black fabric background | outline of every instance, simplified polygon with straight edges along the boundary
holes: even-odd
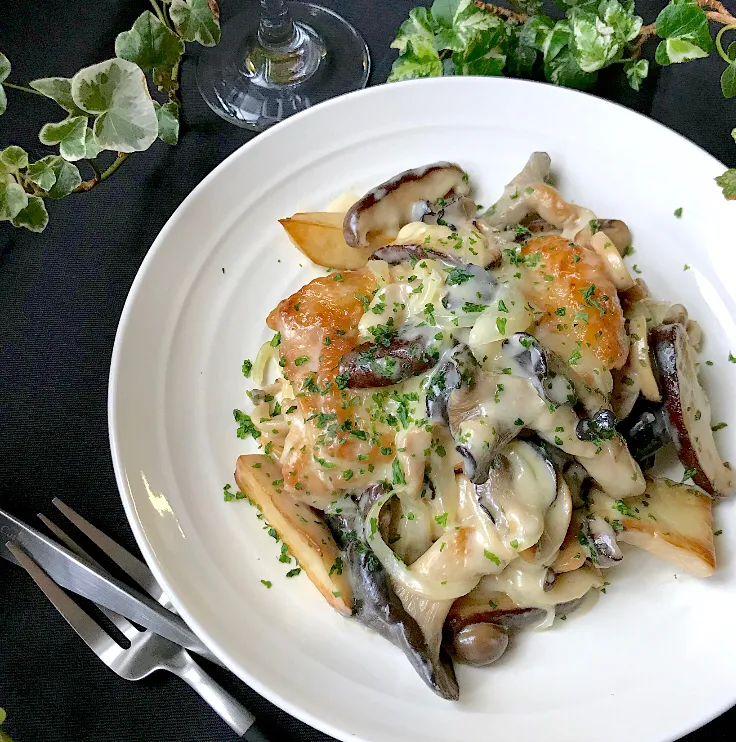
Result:
[[[134,157],[103,187],[50,204],[51,222],[42,236],[0,225],[0,505],[32,524],[38,511],[48,511],[51,498],[58,495],[130,549],[136,549],[116,489],[108,446],[106,411],[108,369],[117,322],[130,284],[153,239],[177,206],[202,178],[251,136],[215,118],[199,97],[194,81],[194,61],[189,57],[182,71],[184,108],[183,135],[177,148],[158,143],[148,152]],[[78,639],[23,572],[0,560],[0,705],[9,712],[5,728],[17,742],[229,742],[236,737],[197,696],[179,680],[162,672],[142,683],[125,682],[106,669]],[[18,82],[53,75],[71,76],[78,68],[113,56],[114,37],[149,6],[141,0],[1,0],[0,48],[15,64],[11,79]],[[628,89],[618,72],[604,76],[595,93],[643,112],[686,136],[732,167],[736,164],[736,147],[729,133],[736,124],[736,104],[722,100],[718,83],[722,64],[712,59],[655,71],[638,94]],[[372,84],[384,81],[395,53],[388,48],[397,28],[417,0],[323,0],[352,21],[367,39],[373,56]],[[47,153],[35,139],[41,122],[58,118],[59,111],[52,102],[9,90],[9,111],[0,120],[0,145],[20,144],[39,156]],[[258,715],[271,738],[318,742],[330,739],[282,713],[222,670],[207,668]],[[734,740],[735,710],[686,738],[690,742]],[[637,6],[648,23],[665,0],[638,0]],[[242,8],[242,0],[222,0],[224,20]],[[625,148],[626,142],[600,143]],[[247,0],[256,13],[256,0]]]

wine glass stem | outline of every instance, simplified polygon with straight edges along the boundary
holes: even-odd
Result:
[[[294,24],[287,8],[285,0],[260,0],[261,12],[258,33],[259,42],[265,49],[274,48],[282,49],[294,43],[296,36]]]

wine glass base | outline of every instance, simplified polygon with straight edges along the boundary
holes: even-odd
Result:
[[[259,14],[254,11],[243,12],[223,25],[222,41],[215,48],[202,50],[197,67],[197,83],[204,100],[217,115],[237,126],[255,131],[261,131],[292,115],[333,97],[365,87],[370,71],[370,59],[367,45],[354,27],[331,10],[310,3],[293,2],[287,4],[297,30],[299,44],[281,54],[267,54],[257,41]]]

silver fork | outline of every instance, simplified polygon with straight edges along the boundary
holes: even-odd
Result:
[[[170,671],[191,686],[235,732],[249,742],[266,742],[265,736],[255,725],[253,715],[199,667],[185,649],[147,630],[140,631],[124,617],[98,606],[103,613],[130,642],[130,648],[123,648],[63,590],[51,579],[19,545],[9,542],[7,546],[18,561],[74,630],[106,665],[120,676],[129,680],[140,680],[159,669]],[[171,604],[147,566],[58,499],[54,499],[53,504],[124,571],[155,599],[168,608]],[[71,550],[96,564],[95,560],[64,531],[43,515],[38,516],[53,534]]]

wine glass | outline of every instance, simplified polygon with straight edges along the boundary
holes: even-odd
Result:
[[[256,131],[261,131],[291,115],[330,98],[365,87],[370,70],[370,59],[367,45],[355,28],[332,10],[307,2],[286,2],[282,0],[260,0],[260,16],[254,10],[246,10],[224,25],[220,45],[202,52],[197,69],[198,87],[205,101],[216,114],[238,126]]]

